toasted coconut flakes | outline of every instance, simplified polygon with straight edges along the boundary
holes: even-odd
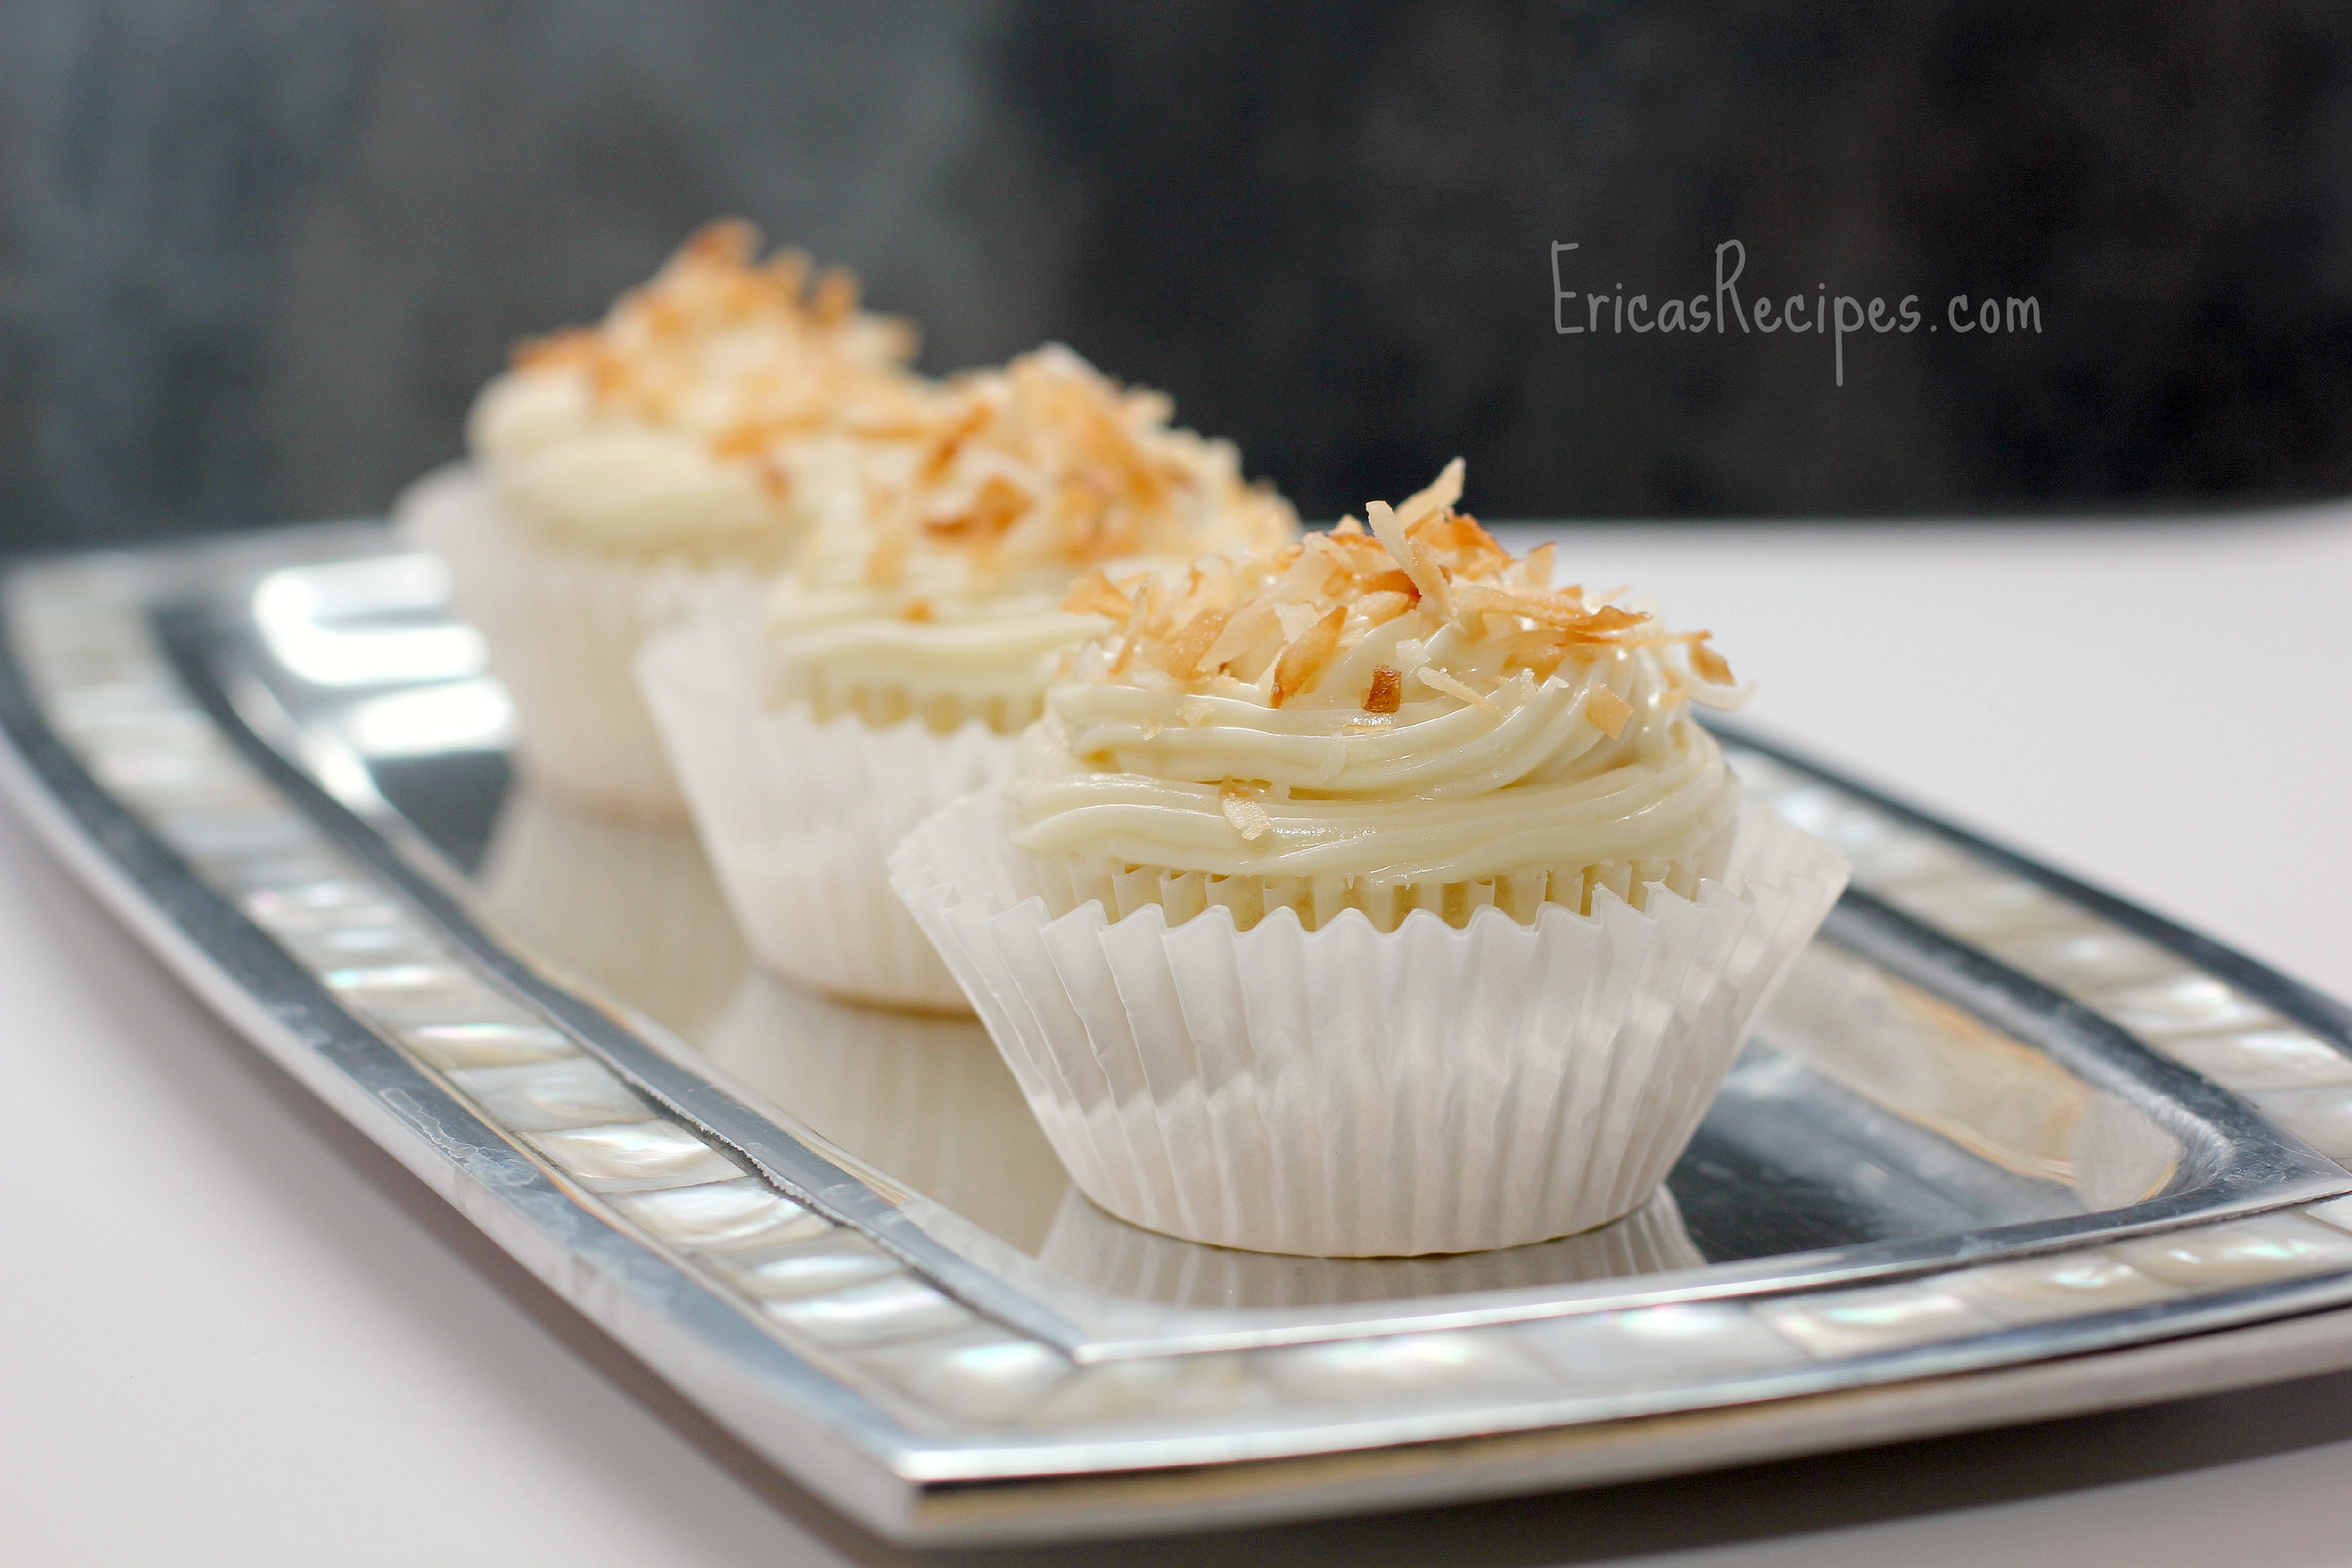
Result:
[[[1346,621],[1346,607],[1337,605],[1287,644],[1276,662],[1270,706],[1280,707],[1286,699],[1307,689],[1334,656]]]
[[[1261,803],[1229,783],[1221,789],[1219,798],[1220,810],[1245,841],[1254,841],[1270,830],[1271,819]]]
[[[1103,571],[1097,569],[1073,585],[1062,604],[1062,609],[1074,614],[1104,616],[1123,622],[1134,608],[1131,599],[1110,581]]]
[[[745,418],[719,433],[709,443],[712,455],[722,459],[755,459],[765,456],[774,445],[792,437],[812,433],[824,427],[824,416],[811,410],[789,416],[768,418]]]
[[[1426,598],[1443,617],[1451,620],[1454,613],[1444,573],[1415,546],[1385,502],[1372,501],[1367,508],[1371,531],[1412,582],[1423,598]]]
[[[1396,511],[1400,527],[1408,528],[1426,516],[1445,514],[1454,508],[1462,496],[1466,466],[1465,459],[1458,456],[1447,463],[1433,483],[1406,500]]]
[[[986,402],[975,402],[961,416],[933,437],[916,471],[919,483],[938,483],[949,472],[961,450],[995,418],[997,409]]]
[[[859,302],[859,286],[855,275],[843,268],[834,268],[826,270],[820,279],[810,306],[811,317],[822,325],[836,325],[854,315]]]
[[[1433,689],[1499,715],[1501,710],[1494,702],[1449,673],[1430,665],[1423,665],[1412,672],[1414,677]]]
[[[1612,740],[1619,738],[1633,712],[1633,707],[1614,691],[1605,687],[1594,687],[1588,697],[1585,707],[1585,717]]]
[[[1208,669],[1221,668],[1249,652],[1270,634],[1279,632],[1279,618],[1276,606],[1262,600],[1249,604],[1230,618],[1221,634],[1202,657]]]
[[[1303,602],[1280,603],[1275,606],[1276,619],[1286,643],[1298,637],[1320,619],[1325,612],[1314,604]]]
[[[1032,498],[1019,487],[1002,476],[992,476],[982,483],[968,507],[959,513],[924,520],[923,528],[932,539],[966,543],[985,543],[1000,538],[1012,529],[1032,507]]]
[[[961,552],[980,577],[1064,565],[1073,574],[1110,560],[1156,556],[1187,559],[1206,547],[1257,548],[1297,529],[1289,506],[1269,489],[1244,484],[1231,447],[1170,426],[1166,398],[1118,386],[1064,348],[1024,353],[1005,369],[931,384],[906,368],[913,340],[903,325],[860,312],[855,279],[838,271],[814,278],[805,256],[758,261],[759,237],[748,224],[733,222],[699,230],[652,280],[618,300],[601,325],[518,346],[517,368],[577,375],[600,405],[698,436],[720,460],[746,464],[780,500],[791,446],[822,433],[908,444],[912,459],[904,486],[864,498],[872,535],[899,534],[927,555]],[[903,580],[909,568],[904,546],[833,564],[877,584]]]
[[[1319,552],[1303,555],[1271,585],[1266,595],[1276,604],[1305,608],[1310,616],[1318,612],[1314,602],[1329,597],[1337,586],[1348,579],[1344,569],[1337,569],[1328,556]]]
[[[1129,616],[1126,634],[1109,671],[1114,675],[1124,673],[1142,648],[1161,634],[1165,618],[1162,586],[1157,577],[1145,580],[1135,607]]]
[[[788,247],[773,255],[761,269],[761,274],[773,295],[796,300],[804,292],[813,264],[809,253],[796,247]]]
[[[1139,624],[1131,621],[1129,628],[1122,639],[1118,651],[1109,668],[1109,673],[1114,676],[1124,675],[1132,664],[1145,635],[1145,628]]]
[[[1183,591],[1164,578],[1154,578],[1147,588],[1140,605],[1147,639],[1153,642],[1163,642],[1171,636],[1177,623],[1176,612],[1183,597]]]
[[[1433,558],[1450,575],[1475,579],[1507,574],[1516,563],[1467,513],[1443,513],[1427,517],[1405,528],[1406,536]]]
[[[1198,662],[1223,630],[1231,612],[1223,609],[1213,608],[1201,610],[1190,619],[1170,645],[1164,667],[1168,673],[1180,679],[1188,679],[1199,673]]]
[[[803,297],[809,270],[806,258],[789,253],[764,263],[755,260],[761,239],[755,227],[740,220],[722,220],[693,233],[651,280],[619,296],[601,324],[519,346],[512,362],[522,372],[568,368],[583,374],[597,401],[652,421],[691,425],[705,409],[715,423],[738,423],[719,442],[721,457],[751,460],[760,455],[747,446],[755,430],[782,437],[802,428],[837,427],[869,397],[904,397],[911,385],[901,367],[912,351],[904,325],[857,314],[856,280],[845,273],[820,284],[814,298]],[[734,333],[754,332],[757,352],[747,353]]]
[[[933,621],[936,617],[935,608],[927,598],[916,597],[906,602],[899,610],[899,617],[909,622],[922,623]]]
[[[965,565],[984,578],[1059,567],[1074,573],[1111,561],[1150,557],[1192,558],[1206,549],[1259,550],[1296,529],[1289,507],[1270,490],[1241,484],[1231,448],[1167,425],[1167,399],[1118,386],[1066,349],[1051,345],[1019,357],[1003,370],[959,377],[943,391],[933,431],[913,468],[908,494],[890,514],[873,513],[874,525],[916,526],[929,553],[961,556]],[[1188,603],[1178,625],[1212,601]]]
[[[1484,612],[1520,617],[1561,630],[1585,626],[1591,616],[1575,602],[1554,595],[1484,583],[1458,584],[1455,602],[1460,610],[1474,613]]]
[[[1525,635],[1505,659],[1505,672],[1526,671],[1537,681],[1548,680],[1565,659],[1570,643],[1563,633],[1545,632]]]
[[[1178,711],[1179,721],[1188,727],[1196,727],[1210,718],[1214,711],[1213,705],[1205,698],[1198,696],[1188,696],[1180,702]]]
[[[679,259],[711,265],[739,267],[745,263],[759,246],[759,230],[746,219],[731,217],[711,220],[694,231],[681,247]]]
[[[509,362],[514,368],[524,371],[563,368],[592,369],[610,353],[592,331],[579,327],[520,341],[510,353]]]
[[[869,584],[879,584],[890,583],[897,578],[908,545],[903,536],[894,532],[881,535],[876,541],[866,563],[865,574]]]
[[[1373,502],[1369,534],[1354,520],[1268,552],[1208,557],[1183,575],[1084,583],[1071,596],[1121,623],[1090,668],[1104,677],[1155,685],[1167,682],[1279,708],[1301,700],[1339,659],[1387,624],[1420,616],[1381,637],[1380,662],[1359,700],[1369,715],[1400,710],[1409,681],[1498,714],[1528,701],[1572,658],[1589,662],[1604,651],[1685,646],[1686,659],[1659,664],[1664,699],[1703,701],[1736,701],[1744,692],[1728,686],[1729,670],[1701,634],[1668,632],[1647,607],[1587,597],[1579,587],[1551,588],[1554,563],[1549,546],[1515,560],[1469,515],[1452,510],[1460,475],[1452,469],[1402,510]],[[1485,644],[1474,659],[1483,694],[1445,664],[1431,668],[1430,648],[1452,626]],[[1622,699],[1607,694],[1590,700],[1590,716],[1622,732]]]
[[[1646,614],[1623,608],[1614,605],[1603,604],[1592,611],[1585,622],[1572,629],[1590,635],[1603,636],[1637,627],[1648,623],[1650,618]]]

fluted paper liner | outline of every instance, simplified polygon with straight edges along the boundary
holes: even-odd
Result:
[[[852,715],[820,721],[804,702],[771,710],[761,700],[752,617],[740,609],[708,615],[654,641],[641,659],[640,680],[727,898],[758,961],[790,980],[845,999],[961,1014],[969,1009],[962,991],[890,888],[887,858],[902,837],[950,799],[1010,776],[1016,742],[974,720],[944,735],[914,720],[878,729]]]
[[[1590,916],[1549,904],[1531,926],[1488,909],[1457,929],[1422,910],[1384,934],[1352,910],[1312,933],[1281,910],[1244,934],[1216,907],[1171,930],[1156,906],[1109,922],[1098,902],[1050,918],[1030,858],[1011,845],[1012,808],[992,790],[954,801],[911,833],[892,859],[892,879],[1003,1051],[1049,1140],[1086,1194],[1120,1218],[1191,1240],[1260,1251],[1337,1257],[1405,1256],[1507,1247],[1581,1232],[1626,1215],[1656,1191],[1697,1125],[1754,1018],[1843,888],[1846,867],[1835,851],[1760,807],[1746,806],[1726,874],[1686,899],[1653,885],[1643,911],[1605,893]]]
[[[686,807],[635,679],[634,662],[646,640],[718,601],[751,593],[757,580],[749,570],[698,564],[682,558],[637,563],[547,543],[528,534],[502,515],[484,479],[467,465],[457,465],[422,479],[401,502],[400,521],[409,541],[439,557],[450,571],[455,608],[485,637],[491,667],[516,705],[520,763],[541,786],[594,810],[655,820],[682,821]]]

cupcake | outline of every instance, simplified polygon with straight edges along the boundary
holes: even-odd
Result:
[[[1088,573],[1182,562],[1208,551],[1271,549],[1297,532],[1292,510],[1271,491],[1244,483],[1233,447],[1171,427],[1165,397],[1112,384],[1068,350],[1052,345],[949,385],[940,415],[908,466],[835,489],[812,520],[798,560],[757,611],[723,607],[650,646],[640,667],[644,687],[719,877],[756,956],[782,977],[847,1000],[962,1014],[964,996],[887,885],[887,857],[904,834],[947,800],[1009,775],[1018,733],[1041,713],[1045,689],[1067,651],[1106,625],[1095,607],[1065,605],[1073,582]]]
[[[756,232],[743,223],[718,223],[695,235],[650,283],[622,297],[601,324],[525,343],[478,398],[467,426],[472,461],[427,477],[395,509],[410,538],[447,563],[457,609],[479,628],[519,714],[520,763],[541,787],[595,808],[656,818],[679,816],[683,805],[633,680],[632,661],[644,640],[714,595],[751,593],[785,563],[813,496],[920,427],[929,389],[906,369],[915,341],[906,323],[859,312],[854,279],[835,270],[812,281],[807,258],[792,251],[761,262]]]
[[[1236,1248],[1326,1256],[1414,1255],[1507,1247],[1584,1231],[1626,1215],[1655,1193],[1701,1118],[1753,1018],[1840,892],[1846,871],[1836,853],[1742,798],[1717,744],[1691,711],[1744,697],[1704,633],[1671,633],[1647,610],[1553,585],[1549,545],[1517,561],[1460,513],[1458,461],[1428,491],[1282,549],[1081,584],[1068,603],[1112,621],[1052,688],[1007,783],[950,802],[893,856],[893,882],[987,1025],[1072,1178],[1100,1206],[1141,1226]]]

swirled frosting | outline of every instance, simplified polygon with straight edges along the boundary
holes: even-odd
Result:
[[[1550,545],[1516,561],[1468,517],[1458,514],[1459,460],[1433,486],[1395,510],[1374,502],[1370,533],[1354,520],[1283,548],[1116,582],[1107,574],[1087,580],[1068,603],[1109,616],[1113,629],[1085,646],[1047,695],[1045,717],[1024,734],[1010,795],[1020,817],[1015,844],[1036,854],[1224,876],[1456,884],[1548,868],[1678,864],[1722,840],[1737,813],[1737,784],[1690,703],[1727,704],[1742,696],[1704,633],[1671,634],[1647,612],[1553,586]]]
[[[1203,552],[1272,549],[1297,534],[1296,514],[1276,494],[1244,482],[1234,447],[1170,426],[1171,405],[1160,394],[1115,386],[1069,350],[1052,345],[949,384],[948,405],[906,462],[887,472],[869,468],[829,489],[794,564],[772,593],[765,619],[774,700],[811,700],[823,713],[851,710],[881,722],[918,711],[943,727],[976,714],[1010,731],[1033,719],[1064,652],[1104,625],[1093,611],[1064,607],[1070,583],[1087,570],[1186,562]]]
[[[716,223],[695,235],[649,283],[621,297],[602,323],[521,344],[510,369],[486,386],[468,417],[468,442],[507,515],[544,536],[612,553],[735,560],[757,566],[781,565],[810,499],[803,490],[824,486],[858,448],[875,447],[880,462],[926,430],[937,403],[933,389],[905,368],[916,343],[906,322],[860,312],[855,279],[837,269],[811,281],[808,259],[796,251],[757,261],[758,235],[748,224]]]

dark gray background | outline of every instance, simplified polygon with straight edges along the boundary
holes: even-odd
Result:
[[[734,211],[865,275],[874,300],[923,319],[931,369],[988,362],[1055,336],[1120,375],[1168,387],[1187,423],[1227,436],[1315,516],[1413,488],[1456,450],[1471,458],[1471,505],[1486,515],[1916,514],[2225,506],[2344,491],[2352,467],[2352,9],[2337,5],[1802,4],[1118,5],[1018,0],[797,6],[751,0],[340,0],[312,4],[8,0],[0,5],[0,542],[74,541],[368,510],[457,446],[464,405],[515,335],[592,316],[704,217]],[[2042,334],[1850,339],[1843,389],[1818,339],[1555,336],[1548,246],[1575,239],[1580,282],[1685,295],[1706,289],[1718,241],[1744,243],[1751,285],[1922,298],[1931,321],[1952,291],[2035,296]]]

